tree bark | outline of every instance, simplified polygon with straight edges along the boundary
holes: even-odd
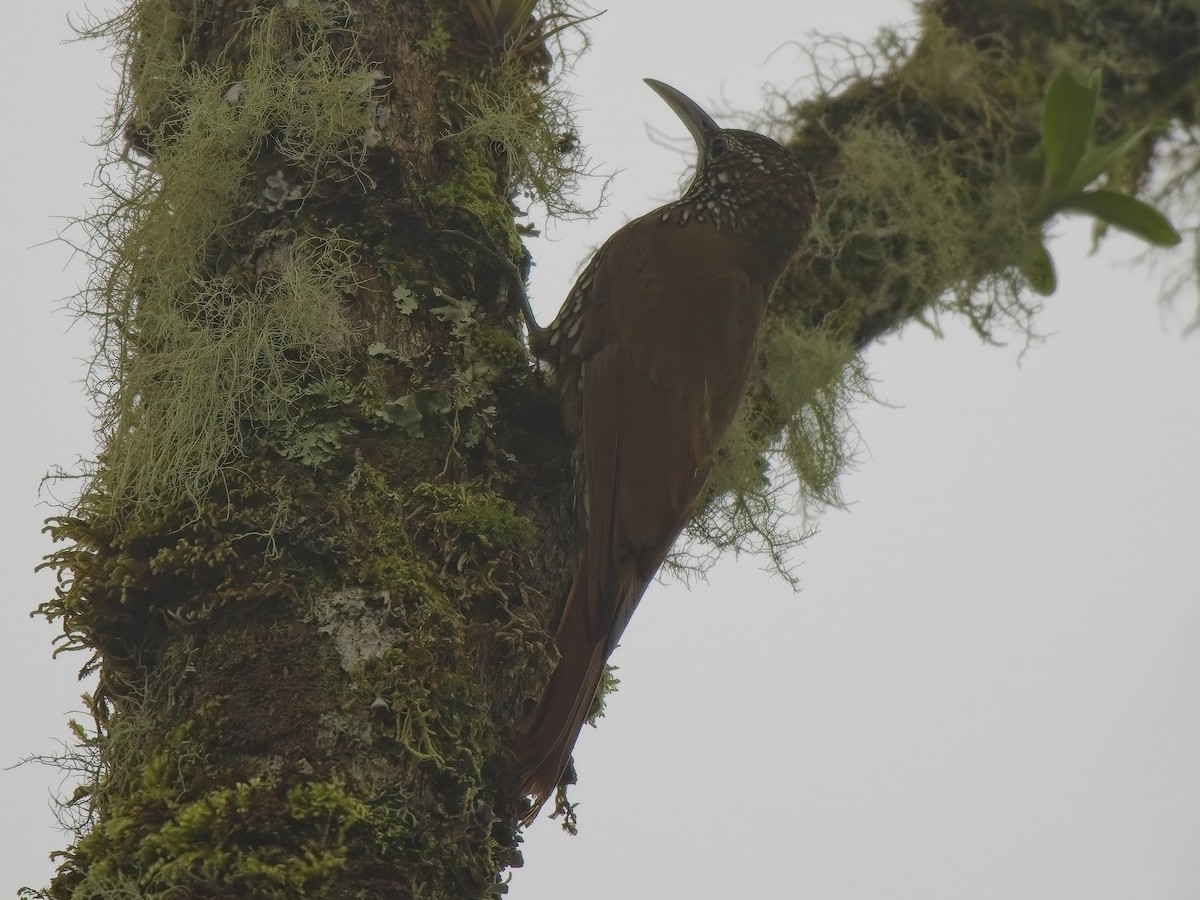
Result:
[[[65,645],[94,653],[96,731],[86,737],[88,826],[66,855],[47,897],[484,897],[500,891],[499,875],[517,860],[516,805],[504,751],[509,724],[549,671],[548,606],[563,592],[571,535],[564,516],[567,449],[552,396],[521,346],[509,271],[520,258],[506,127],[561,142],[536,115],[545,109],[544,57],[499,46],[453,3],[215,3],[138,0],[106,30],[127,52],[126,97],[117,122],[138,163],[91,225],[103,256],[87,302],[99,330],[107,445],[76,511],[52,523],[54,536],[70,544],[50,560],[63,576],[59,595],[42,610],[63,623]]]
[[[512,200],[518,186],[560,205],[577,145],[552,86],[540,33],[504,31],[444,0],[360,3],[138,0],[104,31],[126,52],[126,93],[116,122],[137,166],[113,178],[110,204],[90,221],[101,256],[83,311],[97,321],[104,449],[77,508],[51,523],[60,590],[40,611],[63,624],[62,647],[86,651],[99,678],[76,762],[88,776],[75,802],[87,820],[44,897],[484,897],[503,891],[502,871],[519,862],[515,791],[506,750],[511,724],[552,668],[551,629],[573,563],[568,448],[554,398],[522,347],[511,273],[522,257]],[[1043,226],[1026,216],[1032,194],[1012,162],[1037,144],[1039,107],[1047,79],[1061,65],[1104,71],[1102,140],[1164,117],[1193,130],[1200,110],[1200,28],[1194,3],[930,3],[922,5],[922,36],[908,49],[885,41],[875,50],[878,72],[863,70],[790,106],[784,124],[821,185],[825,213],[803,262],[774,299],[754,386],[691,534],[723,546],[780,546],[767,468],[791,464],[810,498],[834,497],[843,399],[863,346],[912,319],[964,314],[985,334],[1003,317],[1028,325],[1036,310],[1016,270]],[[1156,136],[1113,179],[1133,190],[1150,181]],[[1178,151],[1173,162],[1194,174],[1196,158]]]

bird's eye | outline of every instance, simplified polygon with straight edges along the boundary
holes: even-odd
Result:
[[[728,151],[728,144],[724,135],[716,135],[711,140],[709,146],[709,153],[711,158],[718,158],[723,155]]]

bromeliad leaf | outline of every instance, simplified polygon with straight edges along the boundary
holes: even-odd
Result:
[[[1162,213],[1132,196],[1105,189],[1087,190],[1088,186],[1109,171],[1119,159],[1137,147],[1158,124],[1151,124],[1088,152],[1088,146],[1095,120],[1100,84],[1099,72],[1094,73],[1084,82],[1062,68],[1051,79],[1044,102],[1041,142],[1032,152],[1012,158],[1013,173],[1027,182],[1041,183],[1029,213],[1030,223],[1037,231],[1038,241],[1018,267],[1032,289],[1042,294],[1052,294],[1057,284],[1052,260],[1041,238],[1045,223],[1058,213],[1069,212],[1090,215],[1105,225],[1117,227],[1157,246],[1173,246],[1181,242],[1181,236]]]
[[[1055,292],[1057,285],[1056,273],[1052,258],[1044,244],[1039,240],[1030,249],[1027,257],[1020,267],[1020,271],[1032,289],[1043,296],[1049,296]]]
[[[1157,246],[1175,246],[1181,242],[1181,236],[1162,213],[1149,205],[1131,196],[1107,190],[1096,190],[1076,194],[1065,201],[1060,208],[1063,212],[1076,212],[1092,216],[1114,227],[1119,228]]]
[[[1124,137],[1117,139],[1087,153],[1080,159],[1076,168],[1064,186],[1064,193],[1076,193],[1083,190],[1111,168],[1114,162],[1138,145],[1148,132],[1155,130],[1157,126],[1148,125]]]
[[[1100,80],[1097,72],[1084,84],[1066,69],[1060,69],[1051,80],[1044,103],[1042,129],[1042,143],[1046,164],[1046,187],[1053,191],[1065,186],[1083,157],[1092,130],[1099,93]]]

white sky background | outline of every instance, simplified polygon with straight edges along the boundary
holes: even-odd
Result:
[[[1138,247],[1118,240],[1088,258],[1086,228],[1074,227],[1053,245],[1062,285],[1039,324],[1050,339],[1017,362],[1018,345],[988,349],[960,327],[938,342],[918,327],[871,349],[868,360],[884,405],[861,406],[855,417],[864,442],[859,468],[843,481],[851,510],[825,514],[819,534],[796,557],[803,590],[795,595],[748,559],[724,561],[707,586],[652,588],[615,658],[623,683],[600,730],[586,730],[578,749],[581,835],[571,839],[545,818],[530,831],[511,894],[516,900],[771,897],[945,900],[1027,897],[1194,898],[1200,890],[1200,582],[1197,576],[1200,338],[1181,338],[1195,296],[1171,311],[1158,304],[1156,277],[1121,265]],[[91,449],[81,384],[88,335],[60,310],[85,273],[62,245],[33,248],[89,201],[96,132],[114,76],[98,45],[61,45],[71,1],[15,5],[0,38],[9,139],[3,143],[3,269],[8,297],[2,379],[10,395],[1,469],[4,508],[0,764],[54,749],[78,703],[77,656],[49,660],[51,629],[26,613],[52,591],[52,577],[30,571],[50,546],[38,529],[51,508],[36,505],[39,476]],[[685,159],[647,139],[646,126],[682,138],[684,129],[640,77],[662,78],[714,111],[755,108],[762,83],[789,83],[800,69],[797,53],[781,46],[815,28],[867,39],[879,25],[912,17],[904,2],[831,4],[754,0],[729,5],[643,0],[614,7],[590,25],[595,44],[570,81],[579,98],[581,134],[599,167],[621,170],[601,220],[550,227],[532,242],[535,299],[549,321],[587,251],[628,219],[673,196]],[[46,800],[60,779],[53,770],[0,770],[0,897],[49,878],[48,852],[64,845]]]

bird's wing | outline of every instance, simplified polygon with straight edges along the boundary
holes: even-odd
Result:
[[[551,329],[565,422],[577,442],[575,465],[585,538],[555,639],[561,658],[536,709],[521,723],[520,791],[535,798],[524,820],[528,823],[556,786],[591,705],[607,658],[701,492],[720,442],[741,397],[769,287],[753,281],[736,257],[739,244],[705,226],[678,226],[652,214],[623,228],[600,250],[580,278]]]
[[[741,263],[742,245],[701,222],[683,226],[660,222],[653,214],[626,227],[602,249],[591,277],[588,311],[580,338],[581,373],[580,448],[588,530],[581,575],[587,582],[588,621],[595,639],[605,639],[609,653],[682,527],[707,478],[713,459],[740,400],[765,307],[767,287],[754,281]]]

